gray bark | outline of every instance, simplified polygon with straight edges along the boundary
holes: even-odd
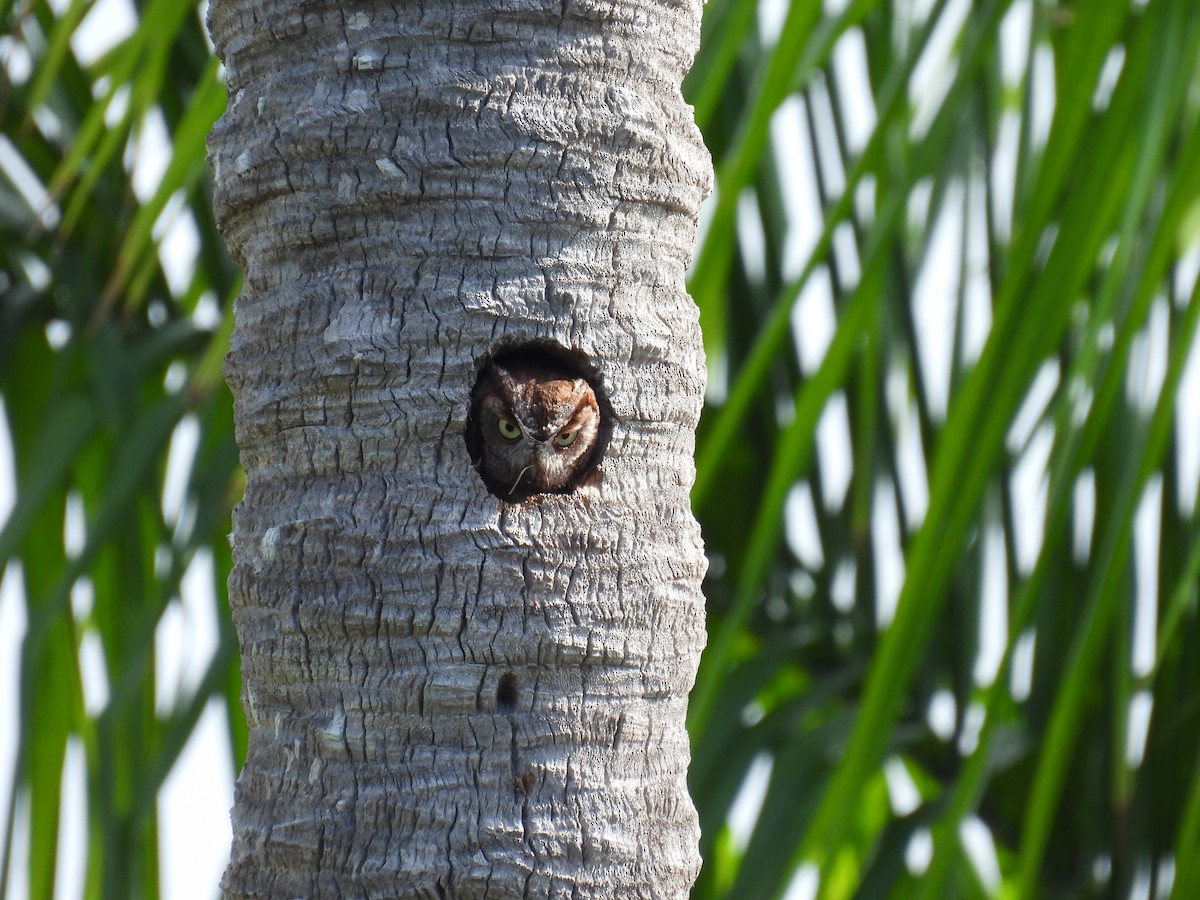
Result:
[[[227,368],[247,489],[235,517],[230,598],[240,641],[250,751],[237,785],[232,856],[223,884],[229,897],[686,897],[698,870],[698,824],[686,788],[685,705],[703,643],[702,546],[688,500],[704,374],[696,311],[683,286],[710,166],[679,85],[697,45],[701,0],[441,0],[437,3],[213,0],[209,25],[225,66],[231,104],[210,139],[219,222],[246,274]],[[510,504],[486,490],[463,441],[472,385],[491,352],[525,341],[548,341],[585,355],[612,407],[612,431],[597,487]]]

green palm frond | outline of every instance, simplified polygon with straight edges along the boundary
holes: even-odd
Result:
[[[1195,782],[1200,683],[1177,647],[1195,640],[1195,552],[1195,485],[1181,483],[1177,418],[1198,408],[1178,390],[1196,330],[1198,14],[1183,3],[1085,3],[853,3],[814,22],[814,4],[792,4],[774,45],[754,47],[760,32],[728,25],[708,31],[707,57],[721,73],[693,75],[699,114],[711,116],[719,198],[693,273],[710,355],[728,375],[702,423],[695,501],[717,569],[710,581],[710,641],[690,711],[697,748],[692,782],[704,825],[707,868],[696,895],[781,896],[800,865],[824,896],[870,894],[1127,893],[1135,878],[1163,878],[1175,858],[1177,829],[1193,811],[1162,784]],[[756,760],[772,763],[761,810],[750,834],[732,834],[724,823]],[[985,884],[959,838],[965,823],[984,825],[1001,882]],[[837,319],[819,363],[800,366],[808,323],[824,303]],[[778,195],[799,181],[820,198],[819,222],[788,222]],[[847,138],[855,77],[869,86],[874,128],[859,147]],[[1133,661],[1135,632],[1169,615],[1170,631],[1150,671]],[[898,807],[879,768],[889,759],[912,775],[920,802]],[[1158,517],[1159,542],[1133,560],[1137,511]],[[789,259],[789,233],[819,234],[802,263]],[[780,137],[784,104],[800,103],[798,130]],[[941,51],[949,74],[940,85],[925,70]],[[787,537],[799,529],[819,548],[815,558]],[[1149,733],[1137,735],[1134,708],[1151,709]],[[783,57],[793,62],[787,76],[767,87],[762,72],[779,73]],[[1034,646],[1033,661],[1014,669],[1014,650]],[[733,19],[733,4],[711,5],[710,19]],[[1181,766],[1171,774],[1144,761],[1166,757]],[[959,232],[949,243],[935,235],[945,221]],[[1092,539],[1082,556],[1075,535],[1085,526]],[[930,710],[950,708],[953,719],[938,726]],[[866,72],[846,65],[858,46]],[[788,513],[798,496],[807,515]]]
[[[144,4],[133,31],[99,57],[80,63],[80,39],[100,5],[25,3],[5,7],[0,103],[6,154],[0,166],[0,393],[16,466],[17,494],[0,533],[0,565],[19,583],[27,629],[21,644],[17,768],[6,775],[5,853],[0,875],[0,896],[26,880],[32,897],[52,897],[60,871],[64,768],[70,755],[82,750],[88,795],[85,891],[88,896],[155,896],[159,894],[157,796],[210,697],[226,702],[240,736],[234,635],[225,625],[203,676],[176,698],[156,699],[155,672],[180,665],[157,655],[155,630],[167,609],[180,602],[184,574],[208,558],[213,595],[223,598],[236,461],[228,399],[216,364],[224,353],[237,274],[213,228],[203,141],[225,100],[195,6],[170,1]],[[195,452],[182,461],[182,499],[174,510],[163,510],[172,437],[191,427],[197,432]],[[165,237],[182,220],[196,240],[195,254],[166,261]],[[156,126],[172,143],[156,150],[145,138]],[[16,830],[26,833],[27,856],[14,858]],[[143,184],[158,166],[154,189]]]

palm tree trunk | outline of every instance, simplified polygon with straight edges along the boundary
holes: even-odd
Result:
[[[210,29],[227,71],[230,107],[211,137],[218,219],[246,275],[227,367],[247,490],[235,518],[230,598],[241,644],[250,751],[236,791],[232,858],[223,883],[229,897],[685,897],[699,868],[697,819],[686,791],[685,705],[703,643],[702,546],[689,506],[694,433],[705,377],[696,313],[683,284],[711,168],[679,88],[698,41],[701,0],[449,0],[426,4],[212,0]],[[514,502],[490,493],[473,466],[465,439],[472,386],[490,355],[529,342],[573,352],[606,397],[611,432],[596,486]]]

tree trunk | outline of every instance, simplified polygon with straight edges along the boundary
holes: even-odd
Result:
[[[698,42],[701,0],[441,0],[435,3],[212,0],[210,28],[226,67],[230,106],[210,139],[219,222],[247,275],[227,364],[247,491],[235,517],[230,598],[241,644],[250,751],[236,790],[232,857],[223,885],[229,897],[686,897],[698,870],[698,825],[686,788],[685,705],[703,642],[702,546],[689,505],[694,434],[705,378],[696,311],[683,286],[710,166],[679,87]],[[609,435],[596,471],[577,488],[516,498],[488,490],[466,446],[472,389],[491,359],[533,344],[587,376],[599,393]]]

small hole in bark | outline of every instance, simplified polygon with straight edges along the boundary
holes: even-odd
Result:
[[[514,779],[514,786],[518,794],[527,795],[532,794],[537,782],[537,777],[532,771],[528,771]]]
[[[518,698],[518,694],[516,677],[511,673],[505,673],[499,680],[496,693],[496,702],[498,711],[507,713],[515,710]]]
[[[506,502],[520,502],[545,493],[570,493],[584,486],[598,483],[599,465],[611,435],[612,411],[597,370],[583,354],[550,344],[531,343],[501,348],[483,360],[472,394],[465,437],[471,460],[489,491]]]

